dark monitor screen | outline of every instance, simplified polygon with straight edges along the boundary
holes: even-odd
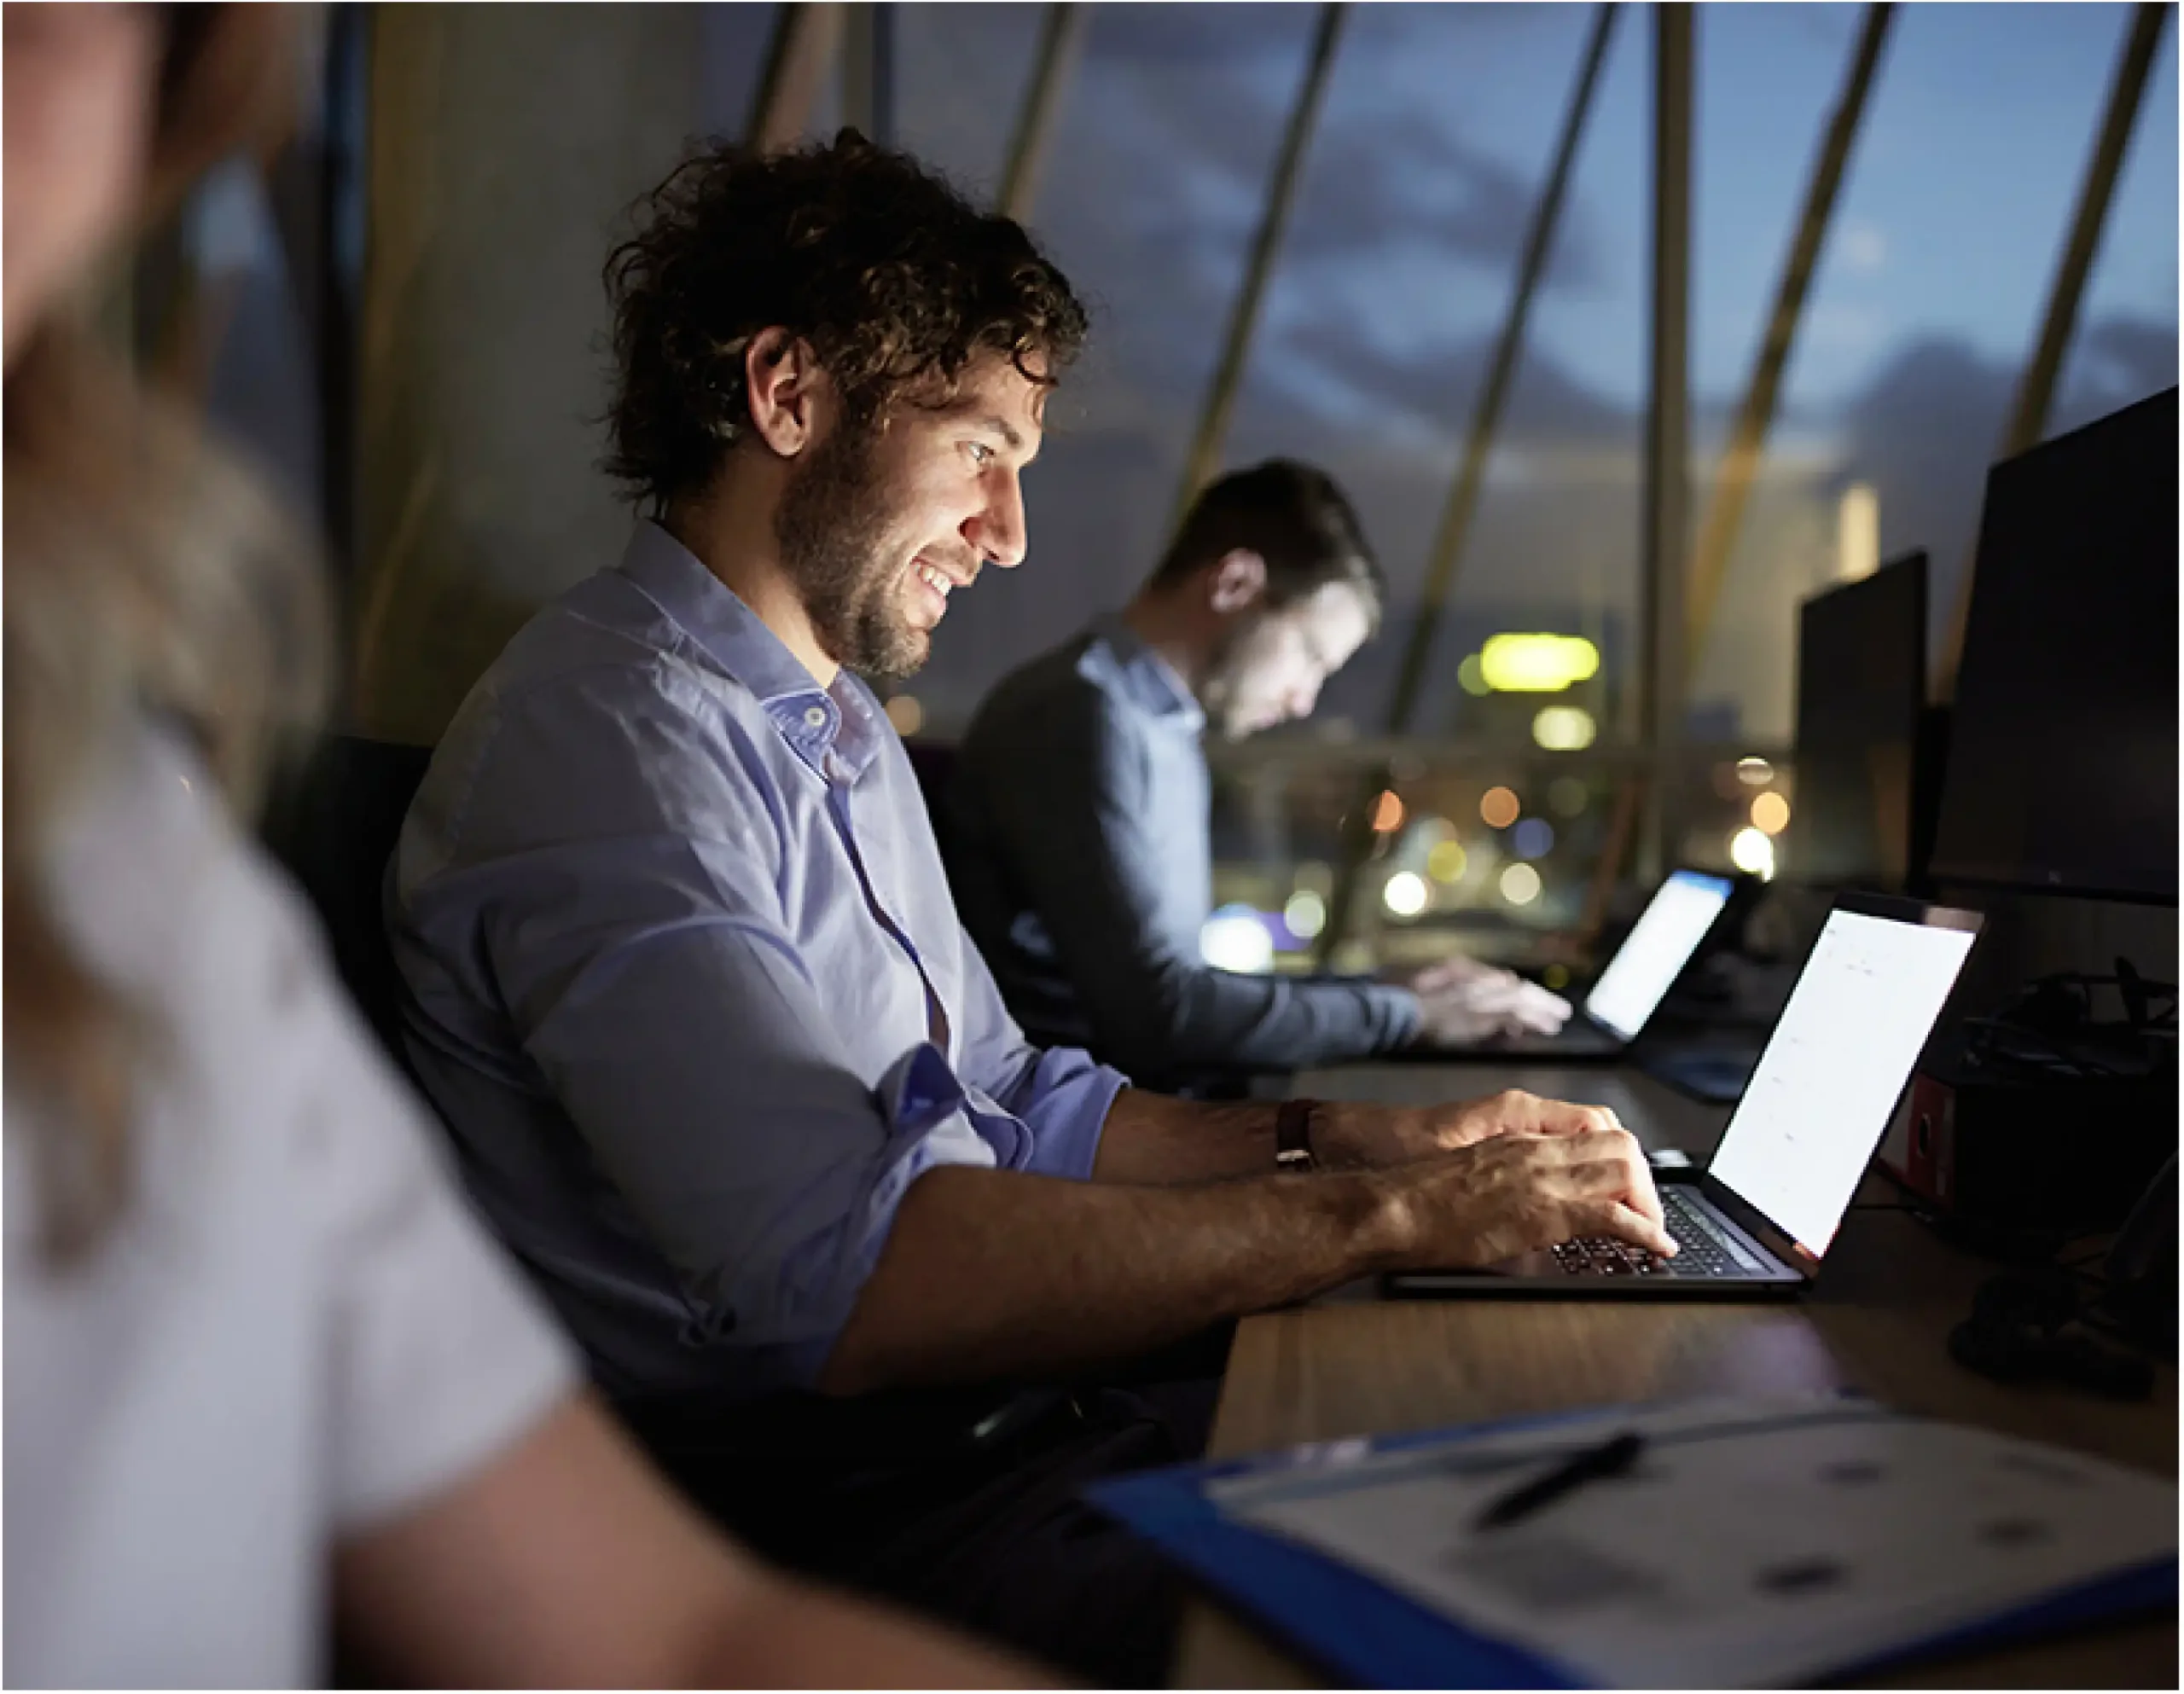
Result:
[[[1786,839],[1784,873],[1794,881],[1819,887],[1901,891],[1911,879],[1915,776],[1920,716],[1926,698],[1927,558],[1920,551],[1891,562],[1873,574],[1808,599],[1800,607],[1798,649],[1796,801]]]
[[[2178,391],[2172,389],[1993,467],[1989,476],[1931,871],[1936,880],[2173,902],[2178,895]]]

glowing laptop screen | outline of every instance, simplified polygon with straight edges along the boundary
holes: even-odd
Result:
[[[1901,920],[1838,909],[1830,914],[1710,1166],[1710,1173],[1816,1258],[1829,1244],[1976,936],[1966,914],[1934,912],[1927,921]]]
[[[1707,934],[1728,897],[1732,885],[1728,879],[1679,870],[1664,881],[1585,1000],[1583,1008],[1589,1018],[1625,1041],[1635,1039]]]

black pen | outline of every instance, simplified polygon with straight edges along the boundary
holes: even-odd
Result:
[[[1546,1473],[1496,1499],[1474,1520],[1473,1530],[1481,1531],[1503,1527],[1528,1517],[1588,1482],[1617,1476],[1631,1470],[1647,1445],[1643,1435],[1627,1431],[1598,1445],[1581,1450]]]

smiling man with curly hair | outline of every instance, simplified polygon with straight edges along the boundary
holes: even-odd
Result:
[[[1202,1442],[1218,1349],[1194,1354],[1196,1382],[1154,1384],[1147,1358],[1234,1318],[1386,1267],[1483,1262],[1579,1233],[1613,1233],[1669,1249],[1636,1143],[1597,1111],[1516,1097],[1430,1110],[1194,1105],[1140,1091],[1079,1051],[1027,1044],[957,919],[908,757],[857,672],[905,676],[923,662],[952,595],[1025,553],[1022,474],[1040,447],[1045,400],[1083,340],[1085,316],[1065,279],[1012,221],[979,211],[913,161],[846,132],[833,144],[766,158],[721,148],[694,158],[651,196],[607,268],[617,363],[609,465],[642,514],[624,556],[537,615],[478,683],[448,731],[404,827],[388,891],[410,1057],[453,1130],[477,1199],[585,1343],[595,1377],[690,1494],[778,1556],[990,1630],[1107,1685],[1158,1680],[1176,1594],[1161,1564],[1077,1502],[1083,1483],[1110,1471],[1190,1456]]]
[[[826,659],[874,677],[905,677],[923,664],[941,608],[922,595],[968,584],[987,560],[1011,566],[1021,557],[1022,508],[1014,491],[967,530],[963,513],[940,535],[919,534],[899,476],[921,434],[961,425],[990,439],[962,447],[981,475],[965,483],[985,495],[1024,458],[1050,390],[1083,342],[1086,315],[1066,281],[1013,221],[975,212],[901,155],[856,142],[752,162],[731,152],[690,160],[648,198],[646,226],[608,259],[619,370],[607,469],[678,534],[715,489],[730,450],[753,435],[747,360],[823,374],[839,424],[793,463],[778,491],[772,537]]]

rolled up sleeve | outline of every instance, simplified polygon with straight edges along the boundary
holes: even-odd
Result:
[[[1002,1115],[976,1111],[941,1054],[928,1045],[910,1049],[874,1087],[863,1082],[837,1046],[823,1003],[790,948],[748,912],[723,909],[739,866],[701,843],[623,840],[558,857],[557,872],[582,883],[588,921],[572,931],[538,916],[497,925],[493,962],[531,1056],[648,1238],[676,1268],[704,1337],[740,1346],[792,1349],[816,1374],[879,1256],[903,1193],[922,1172],[939,1164],[1014,1165],[1028,1158],[1030,1136]]]
[[[1024,1125],[1031,1143],[1019,1169],[1078,1181],[1090,1178],[1105,1122],[1117,1094],[1130,1083],[1124,1073],[1096,1062],[1083,1050],[1072,1047],[1039,1048],[1030,1044],[1008,1012],[993,978],[971,938],[958,929],[965,1001],[961,1017],[964,1073],[974,1088],[973,1102],[1006,1114]]]
[[[933,1046],[913,1043],[877,1076],[858,1070],[837,1034],[839,1014],[791,937],[775,869],[784,862],[779,814],[760,786],[738,782],[731,749],[650,745],[657,736],[682,734],[670,714],[643,721],[595,711],[564,693],[546,706],[513,706],[498,730],[501,755],[479,780],[499,790],[468,797],[492,827],[474,832],[457,862],[411,877],[404,926],[430,942],[444,914],[448,937],[473,935],[471,993],[491,995],[635,1226],[672,1270],[689,1313],[684,1343],[765,1352],[769,1376],[808,1384],[818,1373],[885,1245],[903,1194],[935,1165],[1033,1168],[1037,1134],[1003,1110],[988,1110]],[[515,757],[526,739],[555,749],[555,757]],[[705,785],[701,805],[682,791]]]

